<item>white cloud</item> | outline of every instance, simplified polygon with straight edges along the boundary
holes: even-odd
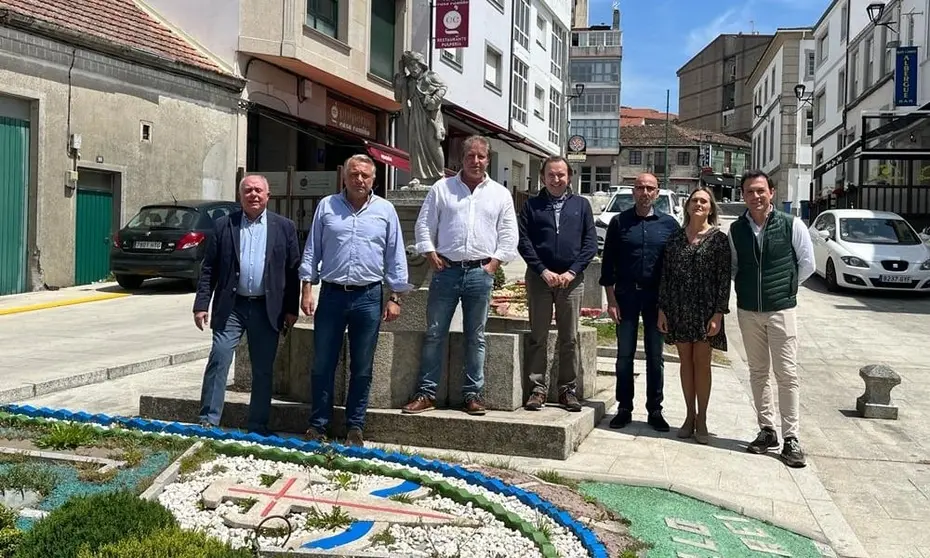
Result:
[[[752,5],[755,3],[751,0],[738,8],[730,8],[702,27],[696,28],[689,33],[685,42],[685,51],[689,58],[698,53],[720,35],[741,32],[750,33],[754,25],[757,31],[760,23],[756,22],[751,23],[752,19]]]

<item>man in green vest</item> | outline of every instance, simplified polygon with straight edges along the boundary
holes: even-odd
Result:
[[[788,466],[800,468],[807,464],[798,440],[799,420],[799,379],[797,371],[797,356],[798,342],[795,310],[799,285],[814,273],[813,247],[808,230],[802,220],[775,209],[772,204],[775,188],[770,178],[763,171],[748,171],[742,178],[741,189],[747,211],[731,225],[729,233],[738,312],[737,316],[750,370],[750,381],[760,429],[758,436],[747,448],[753,454],[763,454],[779,446],[770,378],[770,355],[776,381],[784,442],[780,456]]]

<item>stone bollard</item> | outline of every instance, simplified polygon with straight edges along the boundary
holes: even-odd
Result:
[[[862,367],[859,372],[865,383],[865,393],[857,398],[856,407],[858,412],[865,418],[872,418],[896,420],[898,416],[898,407],[891,405],[891,390],[901,383],[901,377],[891,367],[881,364],[873,364]]]

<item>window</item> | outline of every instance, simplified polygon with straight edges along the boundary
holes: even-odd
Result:
[[[816,67],[816,63],[815,52],[812,50],[808,50],[804,52],[806,57],[805,72],[805,77],[809,80],[814,78],[815,71]]]
[[[807,143],[810,143],[813,133],[814,123],[813,110],[809,108],[805,112],[805,138]]]
[[[501,83],[502,57],[500,52],[488,45],[486,49],[485,85],[489,87],[500,95],[501,92]]]
[[[859,60],[858,51],[853,51],[851,55],[849,73],[850,71],[850,77],[849,82],[850,86],[848,99],[854,99],[857,97],[859,89],[858,76],[858,72]]]
[[[588,166],[581,167],[580,187],[582,193],[590,193],[591,191],[592,172],[592,168]]]
[[[775,139],[775,135],[776,127],[774,119],[770,124],[769,133],[769,161],[773,161],[776,142]]]
[[[825,120],[826,112],[825,92],[823,90],[816,94],[814,102],[815,118],[816,123],[821,123]]]
[[[371,15],[370,48],[369,54],[370,60],[370,72],[374,75],[390,81],[393,77],[395,66],[396,24],[396,3],[392,0],[371,1]]]
[[[441,49],[441,60],[450,65],[457,70],[461,72],[463,67],[463,48],[457,48],[453,49]]]
[[[585,137],[588,149],[596,148],[605,149],[617,149],[618,145],[619,129],[619,119],[615,117],[611,119],[572,119],[571,125],[573,133]]]
[[[545,41],[547,29],[547,22],[545,18],[541,15],[537,15],[536,22],[537,31],[536,36],[536,41],[539,46],[544,50],[546,49],[546,41]]]
[[[731,83],[724,85],[722,98],[723,102],[722,110],[733,110],[735,107],[735,83]]]
[[[725,129],[729,127],[730,125],[730,118],[732,114],[733,113],[727,112],[726,112],[722,114],[722,127]]]
[[[840,109],[844,108],[846,93],[846,74],[845,70],[841,70],[838,72],[837,91],[837,108]]]
[[[776,88],[777,90],[776,83],[776,66],[773,66],[771,73],[772,95],[774,96],[776,93]]]
[[[559,146],[561,133],[560,126],[562,125],[561,120],[561,94],[555,88],[551,88],[549,96],[549,140]]]
[[[764,92],[763,103],[768,103],[769,97],[769,80],[767,76],[764,80],[764,85],[763,90]]]
[[[865,71],[863,79],[863,89],[869,88],[872,84],[874,63],[874,58],[873,39],[870,38],[865,41],[864,47],[865,51]]]
[[[490,3],[502,13],[505,11],[504,4],[502,0],[488,0]]]
[[[725,75],[728,79],[728,81],[735,81],[737,77],[737,66],[736,61],[733,57],[724,62],[726,70],[725,71]]]
[[[666,174],[667,170],[666,165],[665,155],[664,151],[655,151],[653,154],[653,169],[654,173],[659,174]]]
[[[893,72],[895,68],[894,59],[894,55],[895,49],[889,47],[889,43],[896,39],[887,27],[882,27],[882,32],[884,48],[884,53],[883,60],[884,60],[882,72],[884,74]],[[892,18],[888,17],[885,21],[890,22]]]
[[[529,49],[529,22],[530,6],[528,0],[515,0],[514,5],[514,36],[517,42],[526,49]]]
[[[821,63],[825,62],[828,56],[828,47],[829,43],[828,38],[829,38],[828,34],[824,34],[823,36],[817,39],[816,45],[817,53],[817,57],[818,63],[823,64]]]
[[[152,142],[152,123],[143,121],[140,124],[140,140],[143,142]]]
[[[620,63],[618,60],[610,61],[576,60],[571,65],[571,80],[575,82],[596,83],[620,83]]]
[[[572,112],[580,114],[603,113],[608,113],[615,114],[619,109],[619,93],[612,90],[600,90],[591,88],[585,91],[584,95],[572,100]]]
[[[337,0],[307,0],[307,12],[305,21],[306,25],[330,37],[337,38],[339,4]],[[391,52],[393,56],[393,45]]]
[[[679,151],[677,154],[677,165],[680,166],[686,166],[684,167],[690,166],[690,157],[691,153],[686,151]]]
[[[768,152],[768,129],[766,124],[766,128],[763,128],[762,139],[762,149],[760,155],[760,162],[759,160],[760,167],[765,165],[768,161],[766,156]]]
[[[841,25],[840,36],[841,41],[846,40],[848,35],[849,5],[843,5],[840,16],[841,20],[840,25]]]
[[[536,86],[534,93],[534,116],[540,119],[545,119],[545,106],[546,102],[545,97],[545,92],[543,88]]]
[[[908,245],[919,246],[922,241],[905,219],[868,217],[858,218],[851,218],[847,217],[839,220],[840,237],[847,242],[881,245]]]
[[[611,183],[611,167],[595,167],[595,191],[605,191],[609,190]]]
[[[629,151],[629,164],[632,166],[642,166],[642,152],[638,150],[633,151]]]
[[[512,62],[513,66],[512,105],[512,117],[522,124],[526,125],[527,121],[528,71],[528,65],[514,55]]]
[[[550,69],[553,76],[557,79],[562,79],[562,67],[565,49],[566,31],[553,21],[551,31],[551,62]]]

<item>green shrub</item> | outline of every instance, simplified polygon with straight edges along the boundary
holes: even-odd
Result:
[[[497,290],[502,288],[505,284],[506,280],[506,276],[504,270],[500,267],[498,267],[494,274],[493,285],[493,289]]]
[[[15,558],[74,558],[83,547],[92,552],[107,544],[116,542],[128,537],[141,537],[162,528],[177,526],[176,521],[171,513],[158,503],[141,499],[129,492],[114,492],[73,498],[38,522],[25,534],[15,554]]]
[[[10,529],[15,528],[18,517],[18,513],[10,508],[0,503],[0,530]]]
[[[226,544],[201,532],[186,531],[176,527],[156,531],[150,534],[140,537],[126,538],[118,542],[105,545],[95,552],[84,550],[76,558],[251,558],[252,554],[248,548],[234,550]]]
[[[16,528],[5,528],[0,530],[0,558],[12,558],[19,545],[24,533]]]

